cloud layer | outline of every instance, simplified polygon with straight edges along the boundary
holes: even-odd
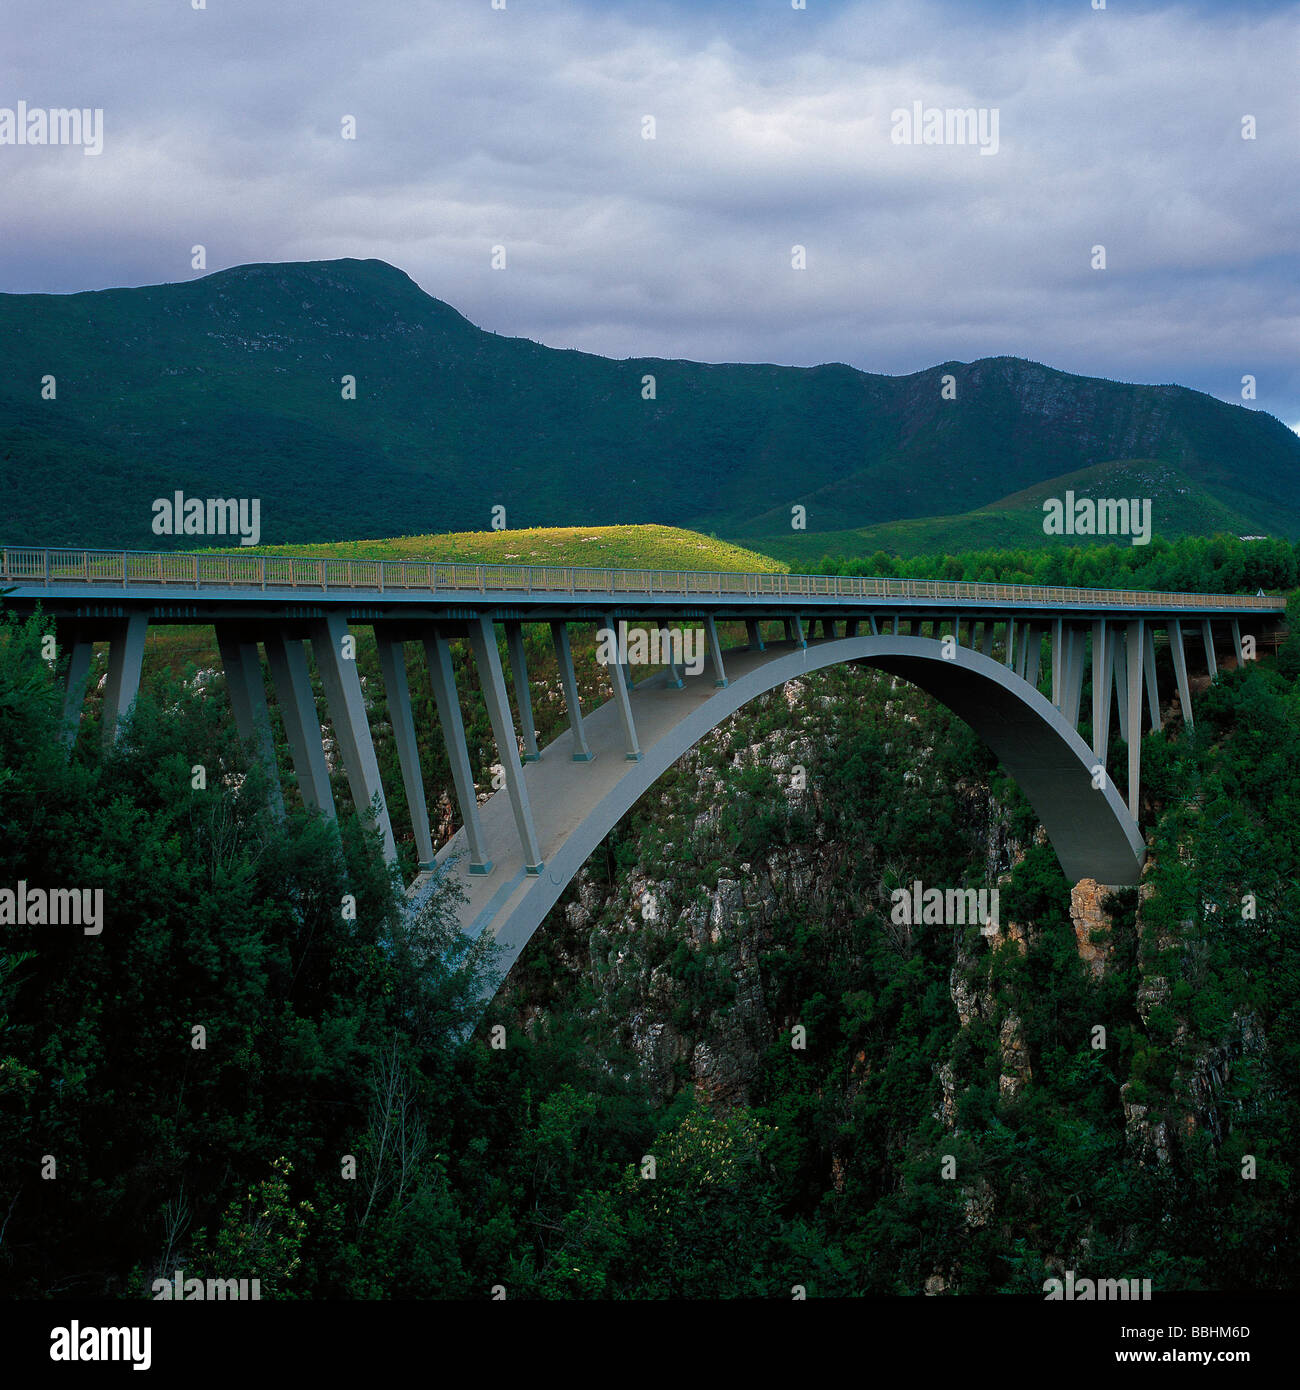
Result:
[[[871,371],[908,372],[944,360],[1013,353],[1084,373],[1139,381],[1177,381],[1238,401],[1245,374],[1258,380],[1257,407],[1300,421],[1300,237],[1295,212],[1300,7],[997,6],[884,4],[590,6],[517,0],[441,0],[431,14],[395,0],[267,7],[258,0],[209,0],[206,9],[130,1],[70,15],[28,6],[0,62],[0,105],[103,107],[105,150],[0,146],[0,290],[59,291],[192,278],[191,246],[205,245],[208,270],[245,262],[377,255],[488,329],[603,353],[810,364],[839,359]],[[891,113],[919,101],[927,107],[998,109],[999,149],[892,143]],[[496,245],[506,247],[506,270],[490,268]],[[356,140],[341,138],[343,117],[356,118]],[[791,268],[794,246],[806,248],[806,270]],[[1242,139],[1243,117],[1255,118],[1257,139]],[[1106,269],[1091,268],[1095,245],[1105,246]]]

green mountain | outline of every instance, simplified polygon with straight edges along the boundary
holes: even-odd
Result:
[[[880,551],[901,556],[1040,547],[1062,541],[1043,532],[1045,500],[1063,500],[1070,490],[1077,497],[1151,499],[1151,535],[1169,540],[1195,536],[1268,534],[1258,518],[1227,505],[1172,464],[1149,460],[1119,460],[1098,465],[1043,482],[964,514],[907,519],[831,533],[789,532],[751,540],[750,545],[787,561],[815,561],[825,555],[866,556]],[[1127,537],[1105,537],[1094,543],[1129,545]],[[1089,539],[1082,536],[1068,542],[1087,546]]]
[[[613,360],[484,332],[382,261],[340,261],[243,266],[187,283],[66,295],[0,295],[0,539],[10,543],[74,543],[147,549],[205,542],[153,534],[152,501],[174,495],[259,498],[263,542],[485,529],[500,505],[508,527],[656,522],[691,527],[741,540],[791,532],[791,506],[807,508],[807,535],[991,508],[1007,495],[1111,460],[1140,458],[1171,465],[1209,502],[1226,508],[1252,532],[1300,536],[1300,439],[1273,417],[1176,386],[1137,386],[1075,376],[1012,357],[950,363],[902,378],[868,374],[840,364],[808,368],[645,359]],[[947,376],[955,381],[956,400],[942,399]],[[355,377],[355,399],[345,399],[344,378]],[[644,399],[646,376],[654,376],[654,399]]]

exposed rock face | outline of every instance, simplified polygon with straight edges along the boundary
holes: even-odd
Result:
[[[607,998],[626,997],[632,1001],[623,1029],[653,1096],[665,1100],[686,1081],[693,1083],[701,1100],[717,1105],[747,1104],[761,1052],[796,1020],[774,1019],[765,998],[759,966],[761,952],[773,943],[771,923],[779,908],[797,901],[814,910],[825,911],[834,893],[833,855],[818,849],[811,851],[775,850],[761,863],[745,863],[743,879],[720,877],[713,888],[699,887],[682,903],[671,882],[652,879],[634,870],[623,891],[610,897],[583,872],[578,879],[578,900],[565,908],[568,925],[586,934],[587,960],[575,963],[598,974]],[[730,996],[727,1006],[699,1019],[682,1019],[679,1007],[685,992],[663,955],[670,944],[674,951],[680,942],[706,958],[715,978]],[[654,937],[665,944],[657,948],[649,944]]]
[[[995,930],[987,929],[980,934],[988,944],[987,951],[977,943],[972,950],[962,941],[958,943],[953,967],[950,973],[950,992],[962,1027],[968,1027],[974,1019],[991,1019],[995,1011],[995,1004],[989,982],[989,976],[992,953],[1007,942],[1012,943],[1019,954],[1024,955],[1028,945],[1028,935],[1023,925],[1006,921]]]
[[[973,1229],[986,1226],[993,1216],[997,1197],[987,1178],[980,1177],[975,1184],[962,1188],[962,1195],[964,1199],[965,1221],[966,1225]]]
[[[1024,925],[1009,921],[1000,925],[997,936],[991,940],[995,946],[1009,941],[1014,944],[1019,954],[1025,956],[1028,946],[1028,933]]]
[[[1014,1099],[1032,1078],[1032,1072],[1027,1045],[1024,1038],[1022,1021],[1017,1014],[1008,1014],[1003,1020],[999,1034],[1001,1062],[1001,1074],[999,1080],[999,1092],[1005,1099]]]
[[[993,1004],[988,993],[986,979],[981,974],[979,960],[960,948],[950,976],[950,991],[962,1028],[968,1027],[975,1018],[986,1018]]]
[[[935,1117],[941,1120],[946,1130],[956,1133],[957,1105],[957,1090],[955,1074],[951,1060],[945,1062],[936,1070],[941,1089],[941,1100],[939,1110],[935,1112]]]
[[[1112,889],[1086,877],[1072,888],[1070,913],[1075,932],[1079,955],[1094,977],[1099,979],[1104,976],[1111,953],[1111,943],[1109,939],[1112,923],[1101,905]],[[1106,933],[1106,939],[1097,942],[1092,939],[1093,932]]]
[[[1145,1027],[1149,1025],[1153,1008],[1158,1005],[1166,1004],[1172,995],[1167,978],[1161,975],[1150,975],[1143,977],[1139,984],[1136,999],[1136,1009]]]
[[[1235,1067],[1244,1062],[1262,1063],[1266,1061],[1266,1037],[1254,1013],[1234,1013],[1227,1037],[1219,1046],[1203,1052],[1197,1059],[1182,1088],[1176,1079],[1175,1088],[1185,1095],[1188,1108],[1184,1118],[1184,1127],[1190,1134],[1202,1123],[1208,1131],[1216,1148],[1221,1145],[1231,1125],[1231,1102],[1225,1102],[1225,1093]],[[1267,1096],[1271,1088],[1267,1084],[1253,1088],[1257,1107]]]
[[[1125,1082],[1119,1090],[1124,1111],[1127,1142],[1143,1165],[1153,1162],[1164,1165],[1169,1162],[1169,1134],[1167,1121],[1154,1115],[1147,1104],[1131,1101],[1133,1082]]]

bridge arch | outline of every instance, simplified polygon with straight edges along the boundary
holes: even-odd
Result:
[[[499,949],[496,967],[503,979],[578,870],[633,805],[673,764],[721,722],[759,696],[791,680],[834,664],[859,663],[896,675],[932,695],[975,730],[1017,782],[1043,824],[1067,877],[1117,885],[1137,883],[1146,851],[1141,833],[1109,777],[1094,786],[1094,753],[1051,701],[1007,666],[980,652],[925,637],[881,634],[726,653],[727,686],[716,688],[710,667],[679,689],[662,674],[639,683],[632,695],[642,754],[640,761],[625,761],[622,724],[613,699],[583,719],[595,761],[574,762],[572,732],[566,731],[523,769],[544,861],[541,874],[526,874],[506,791],[495,792],[480,808],[484,828],[496,846],[514,845],[488,878],[469,875],[466,830],[460,829],[438,856],[439,872],[456,875],[467,896],[461,924],[473,938],[489,932]],[[410,892],[415,903],[429,890],[433,876],[421,876]]]

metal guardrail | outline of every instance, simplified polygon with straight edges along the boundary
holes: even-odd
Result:
[[[238,554],[214,554],[2,547],[0,551],[0,584],[83,584],[128,589],[172,586],[327,592],[332,589],[445,593],[604,594],[815,597],[1094,605],[1134,608],[1225,608],[1279,612],[1285,605],[1279,597],[1179,593],[863,577],[394,560],[372,560]]]

